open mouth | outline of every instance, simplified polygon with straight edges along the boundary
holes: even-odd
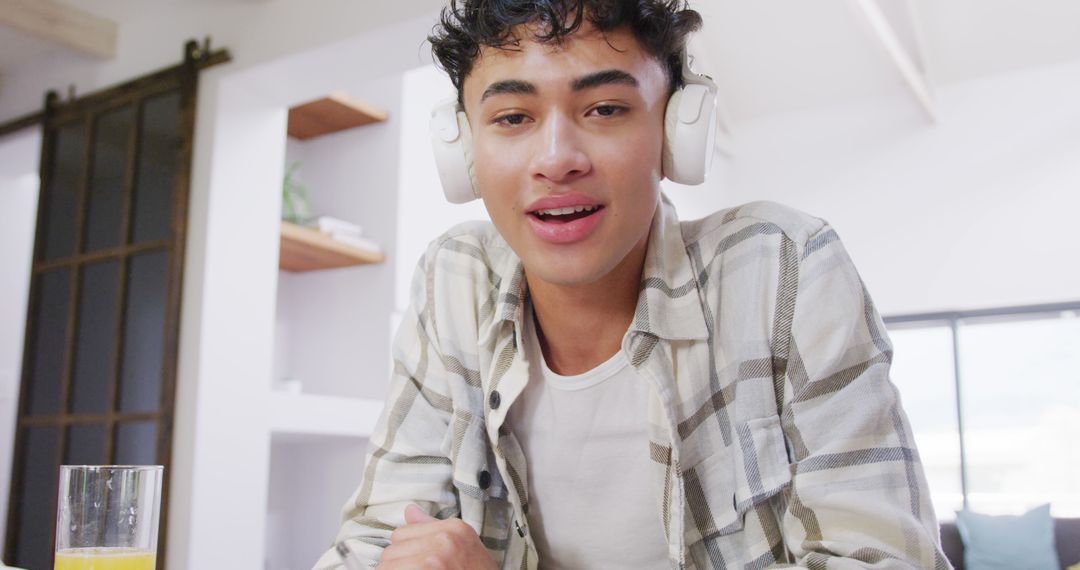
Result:
[[[531,212],[529,213],[541,222],[559,224],[568,223],[588,217],[595,214],[604,208],[598,204],[593,206],[580,206],[559,208],[543,209]]]

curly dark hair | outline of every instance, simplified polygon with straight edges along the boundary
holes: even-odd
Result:
[[[442,8],[440,20],[428,38],[438,66],[447,72],[457,91],[459,105],[463,105],[463,84],[483,46],[512,49],[522,40],[513,34],[513,28],[525,24],[536,25],[533,39],[542,43],[558,44],[577,31],[585,21],[602,33],[626,27],[644,50],[666,66],[672,92],[683,85],[680,54],[685,48],[687,36],[701,27],[702,21],[699,13],[687,7],[686,0],[451,0],[449,6]]]

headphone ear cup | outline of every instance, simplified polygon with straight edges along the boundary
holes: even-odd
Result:
[[[479,197],[476,188],[472,162],[472,145],[470,128],[466,114],[457,110],[457,99],[450,99],[438,105],[433,109],[429,125],[432,147],[439,176],[447,201],[458,204],[469,202]]]
[[[689,82],[671,95],[665,113],[665,135],[662,164],[664,176],[676,183],[694,185],[703,183],[711,167],[716,133],[716,88],[711,82]]]

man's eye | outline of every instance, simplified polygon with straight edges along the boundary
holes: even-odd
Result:
[[[498,117],[494,120],[494,123],[507,126],[517,126],[523,124],[527,119],[526,115],[519,113],[515,113],[513,114],[509,114]]]
[[[609,117],[617,115],[626,111],[625,107],[617,105],[600,105],[592,109],[598,116]]]

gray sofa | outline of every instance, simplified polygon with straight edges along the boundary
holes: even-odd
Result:
[[[1057,518],[1055,522],[1055,539],[1058,555],[1063,569],[1080,561],[1080,518]],[[944,552],[956,570],[964,570],[963,552],[964,548],[957,528],[955,523],[947,522],[941,524],[941,539]]]

